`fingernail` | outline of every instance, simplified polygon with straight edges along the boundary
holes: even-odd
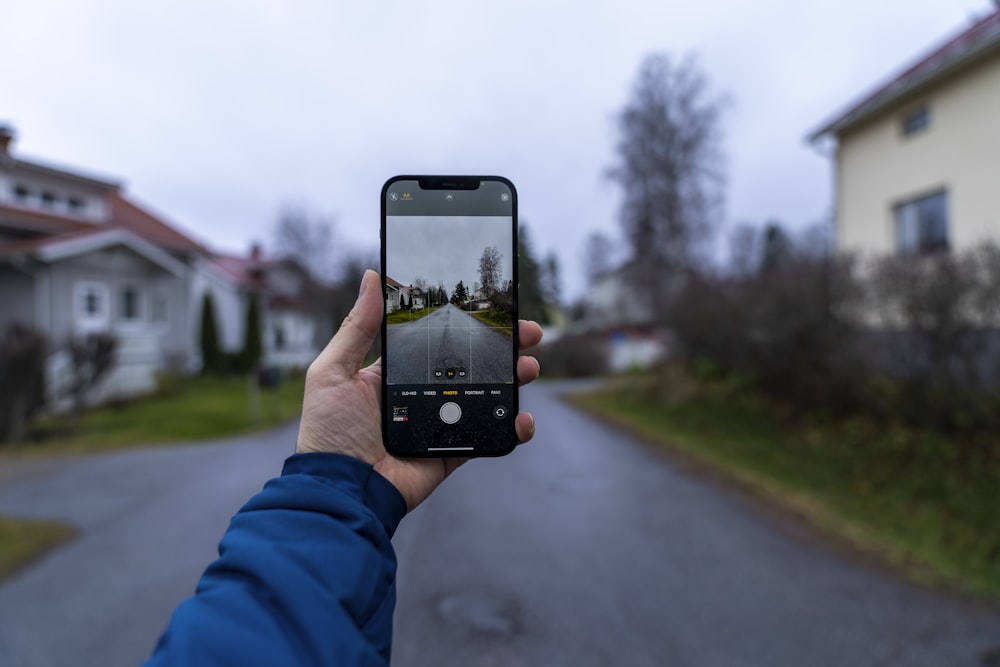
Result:
[[[368,273],[372,270],[367,269],[364,274],[360,285],[359,290],[358,298],[360,299],[364,294],[367,288],[368,278],[367,279]]]

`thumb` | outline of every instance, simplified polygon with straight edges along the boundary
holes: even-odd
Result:
[[[365,272],[362,280],[357,301],[337,332],[317,359],[322,366],[336,365],[343,367],[347,375],[353,375],[359,370],[380,329],[384,306],[382,302],[379,274],[370,269]]]

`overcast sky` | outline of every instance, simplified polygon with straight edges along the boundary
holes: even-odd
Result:
[[[386,274],[404,285],[414,285],[418,278],[423,278],[431,288],[443,284],[450,299],[458,282],[462,281],[470,294],[476,284],[480,284],[479,263],[485,249],[495,247],[501,256],[500,269],[501,285],[512,278],[511,245],[512,239],[510,217],[492,216],[467,217],[459,216],[424,217],[420,216],[392,216],[387,218],[387,243]]]
[[[467,173],[507,175],[518,187],[521,219],[529,224],[538,255],[557,251],[570,297],[582,290],[583,238],[594,229],[617,235],[618,189],[602,175],[614,159],[615,114],[624,104],[643,55],[656,51],[697,55],[715,93],[732,100],[722,122],[727,180],[726,223],[776,219],[797,227],[830,214],[833,182],[829,159],[805,144],[803,137],[840,109],[937,42],[991,10],[990,0],[725,0],[699,3],[665,0],[460,2],[196,0],[148,3],[125,0],[5,0],[0,29],[0,119],[19,131],[14,153],[123,180],[131,196],[217,249],[244,253],[253,239],[268,243],[282,202],[302,204],[337,221],[336,235],[342,242],[376,248],[380,186],[390,176],[403,173]]]

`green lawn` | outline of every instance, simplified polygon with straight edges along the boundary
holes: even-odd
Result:
[[[270,427],[296,417],[300,412],[304,381],[302,374],[284,378],[278,390],[255,390],[245,377],[213,377],[169,378],[162,382],[158,394],[106,406],[83,413],[75,429],[67,416],[48,417],[33,423],[28,441],[14,445],[0,445],[0,457],[83,453],[149,444],[220,438]]]
[[[19,520],[0,517],[0,581],[43,554],[50,549],[72,538],[75,533],[74,529],[68,525],[56,522]]]
[[[416,311],[408,311],[402,310],[396,311],[386,316],[386,320],[387,324],[399,324],[414,321],[422,318],[441,308],[440,306],[424,308]]]
[[[814,525],[902,569],[912,578],[926,583],[941,584],[1000,600],[1000,434],[959,440],[947,436],[859,419],[834,419],[827,416],[794,419],[786,410],[733,383],[699,386],[688,383],[684,390],[660,397],[645,379],[618,388],[570,398],[577,405],[658,444],[699,461],[810,520]]]

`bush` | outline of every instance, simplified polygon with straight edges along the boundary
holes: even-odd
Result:
[[[23,438],[25,425],[30,417],[45,404],[45,391],[44,372],[46,341],[42,334],[30,327],[16,323],[8,326],[0,342],[0,441],[7,439],[17,441]]]
[[[594,377],[608,372],[608,364],[606,346],[600,338],[592,335],[566,335],[554,342],[545,344],[533,351],[546,377]]]
[[[898,406],[910,421],[948,430],[1000,427],[1000,254],[1000,249],[989,242],[966,252],[922,257],[888,257],[874,261],[869,271],[870,296],[880,335],[872,336],[869,346],[880,369],[897,381]]]
[[[90,333],[85,336],[71,339],[68,344],[72,362],[72,378],[68,391],[72,399],[72,412],[77,416],[84,407],[88,394],[113,367],[115,359],[116,339],[110,333]]]
[[[692,362],[710,362],[728,371],[753,378],[762,390],[801,406],[820,406],[850,409],[857,405],[856,378],[864,373],[864,358],[857,344],[857,327],[853,316],[859,296],[858,284],[852,277],[853,263],[849,260],[834,261],[816,253],[788,248],[780,261],[770,254],[757,271],[743,275],[727,276],[690,275],[668,311],[668,321],[675,336],[675,351]]]
[[[815,244],[796,242],[768,229],[757,261],[748,262],[744,271],[729,275],[691,274],[666,313],[675,338],[675,353],[691,365],[707,364],[751,380],[760,390],[804,411],[864,412],[886,419],[943,430],[966,431],[1000,429],[1000,249],[986,244],[964,253],[926,257],[887,257],[859,270],[850,258],[830,258]]]

